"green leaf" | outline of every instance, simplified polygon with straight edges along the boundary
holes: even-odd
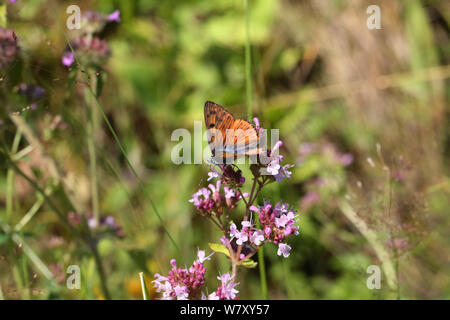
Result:
[[[208,243],[209,247],[214,251],[218,253],[222,253],[226,255],[226,256],[230,258],[230,254],[229,251],[224,245],[220,244],[212,243]]]
[[[6,28],[7,24],[7,8],[5,4],[0,4],[0,26]]]
[[[239,264],[247,268],[255,268],[257,266],[257,262],[254,261],[250,259],[246,259],[244,260]]]
[[[103,73],[99,71],[93,75],[97,76],[96,89],[97,98],[98,97],[100,97],[103,89],[104,83],[104,78],[103,80],[104,75],[106,78],[106,73]]]
[[[9,237],[8,234],[1,232],[0,233],[0,245],[4,244],[8,241]]]

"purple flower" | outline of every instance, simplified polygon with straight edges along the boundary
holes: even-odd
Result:
[[[204,261],[209,260],[209,256],[205,258],[205,252],[202,250],[198,250],[198,259],[194,261],[190,269],[177,267],[176,260],[172,259],[170,263],[172,267],[167,277],[155,274],[155,280],[152,281],[157,292],[162,292],[162,299],[166,299],[171,300],[176,299],[180,300],[193,299],[197,299],[200,297],[201,289],[204,284],[206,269],[203,264]]]
[[[221,299],[217,296],[216,292],[214,292],[208,295],[208,300],[219,300]]]
[[[273,150],[268,151],[269,157],[268,164],[261,169],[261,173],[264,175],[271,175],[274,177],[275,181],[280,182],[284,178],[290,178],[292,173],[288,170],[294,166],[290,164],[281,165],[282,159],[283,161],[283,156],[278,154],[279,148],[283,145],[283,141],[277,141],[272,149]]]
[[[320,201],[320,197],[319,193],[315,192],[307,192],[305,196],[304,195],[300,202],[300,206],[302,210],[306,210],[310,208],[313,205],[319,202]]]
[[[258,246],[265,240],[264,234],[262,230],[256,230],[255,233],[254,231],[250,237],[250,242],[251,242]]]
[[[278,247],[278,249],[277,253],[280,257],[282,254],[285,258],[289,257],[291,248],[290,246],[284,243],[280,243]]]
[[[109,21],[113,21],[118,23],[121,22],[120,16],[120,12],[119,10],[115,10],[114,12],[109,15],[108,14],[107,20]]]
[[[224,207],[229,207],[227,208],[233,209],[236,207],[238,202],[242,199],[241,194],[238,194],[235,190],[228,187],[224,187],[222,192],[221,188],[222,180],[218,180],[215,185],[211,184],[207,185],[209,189],[205,188],[201,188],[198,192],[194,193],[192,197],[189,202],[193,203],[197,210],[204,216],[208,216],[214,213],[218,216],[222,214]],[[249,197],[247,193],[242,195]]]
[[[203,250],[198,250],[197,257],[198,255],[198,260],[201,264],[202,263],[207,260],[210,260],[210,258],[214,253],[214,252],[210,255],[206,257],[205,255],[205,251]]]
[[[280,228],[285,228],[290,222],[291,224],[295,217],[295,214],[291,211],[287,213],[289,214],[284,214],[279,218],[275,218],[275,222],[276,226]],[[294,222],[295,224],[295,221]]]
[[[35,101],[37,101],[41,99],[45,96],[45,90],[41,87],[32,84],[20,83],[18,93],[21,95],[25,96],[28,101],[30,102]]]
[[[392,248],[396,248],[394,249],[401,250],[408,249],[409,247],[409,242],[408,238],[395,238],[392,240],[393,239],[388,239],[386,243],[387,247]]]
[[[216,292],[216,295],[222,300],[233,300],[237,298],[237,293],[239,293],[240,292],[234,288],[237,286],[237,283],[234,283],[232,278],[229,273],[226,273],[221,276],[217,277],[221,282],[221,284],[218,288]]]
[[[280,168],[280,169],[277,175],[276,173],[275,176],[274,175],[276,181],[279,182],[284,178],[290,178],[292,172],[291,172],[287,170],[291,168],[295,165],[287,164]]]
[[[89,228],[94,229],[98,226],[98,223],[96,218],[92,217],[90,218],[89,218],[87,222],[88,222],[88,224]]]
[[[106,232],[112,233],[116,236],[120,238],[122,238],[126,236],[121,226],[115,221],[114,217],[110,216],[102,216],[101,215],[99,219],[96,219],[91,213],[87,215],[87,223],[90,229],[100,229],[101,233]]]
[[[106,15],[97,11],[91,10],[84,10],[82,17],[82,24],[81,30],[82,28],[82,34],[87,34],[91,35],[99,33],[103,30],[108,22],[114,22],[118,23],[121,21],[120,16],[120,11],[116,10],[110,14]]]
[[[230,227],[230,235],[236,239],[236,244],[241,245],[245,242],[249,241],[248,240],[248,233],[247,233],[243,231],[239,231],[234,223],[232,223]]]
[[[212,213],[212,210],[215,206],[215,202],[211,197],[210,199],[211,192],[206,188],[201,188],[199,191],[194,194],[193,195],[192,199],[189,200],[189,202],[193,203],[196,208],[200,213],[204,215],[208,215]]]
[[[71,46],[73,50],[77,55],[77,59],[81,65],[86,66],[95,66],[95,67],[104,65],[111,54],[111,51],[106,41],[103,40],[97,37],[93,37],[85,35],[75,39],[71,42]],[[75,59],[73,53],[68,47],[62,58],[62,63],[67,66],[72,65]]]
[[[212,171],[210,172],[208,172],[208,177],[207,181],[209,181],[215,178],[218,178],[220,176],[218,172],[214,169],[212,167]]]
[[[66,66],[71,66],[74,62],[74,56],[72,52],[71,51],[67,51],[62,57],[62,64]]]
[[[20,48],[17,43],[17,38],[13,30],[3,28],[0,25],[0,70],[6,68],[9,64],[15,60]]]
[[[256,117],[254,118],[253,119],[253,120],[255,124],[256,129],[260,129],[260,122],[258,118]]]
[[[277,157],[270,161],[266,169],[269,174],[274,176],[278,174],[281,167],[280,163],[283,157],[281,155]]]
[[[346,166],[350,165],[353,161],[353,155],[349,153],[345,153],[347,154],[343,154],[339,155],[339,161],[342,165]]]
[[[314,151],[315,149],[315,145],[311,143],[306,142],[301,144],[299,150],[301,155],[307,155]]]
[[[265,240],[278,244],[282,243],[287,236],[293,235],[298,235],[298,226],[295,225],[297,216],[295,215],[294,211],[290,209],[288,204],[280,202],[277,202],[274,206],[266,201],[263,206],[258,207],[254,206],[250,206],[250,210],[258,214],[260,222],[262,227]]]
[[[187,300],[189,295],[187,291],[187,286],[179,286],[179,285],[174,288],[175,297],[176,295],[178,301],[179,300]]]
[[[224,187],[225,194],[225,198],[229,199],[230,198],[231,198],[235,196],[235,191],[233,189],[226,187]]]

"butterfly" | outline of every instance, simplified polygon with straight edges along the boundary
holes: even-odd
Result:
[[[219,164],[230,164],[239,157],[248,156],[256,156],[263,153],[263,149],[258,147],[260,139],[258,132],[254,126],[249,121],[241,119],[235,119],[231,113],[223,107],[211,101],[206,101],[204,108],[204,113],[208,143],[212,153],[212,162]]]

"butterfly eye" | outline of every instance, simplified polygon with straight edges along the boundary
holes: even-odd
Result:
[[[211,123],[209,126],[211,128],[213,128],[215,125]]]

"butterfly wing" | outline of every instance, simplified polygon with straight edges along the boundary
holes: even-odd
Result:
[[[211,101],[206,101],[204,108],[204,112],[206,128],[207,131],[208,143],[214,157],[216,149],[222,149],[225,144],[226,134],[226,130],[232,127],[234,120],[233,115],[221,106]]]
[[[207,129],[208,142],[213,156],[219,164],[224,159],[227,163],[231,163],[240,156],[249,155],[257,155],[261,153],[263,149],[258,149],[259,137],[257,131],[251,123],[242,119],[234,119],[233,115],[221,106],[213,102],[207,101],[204,108],[205,122]]]

